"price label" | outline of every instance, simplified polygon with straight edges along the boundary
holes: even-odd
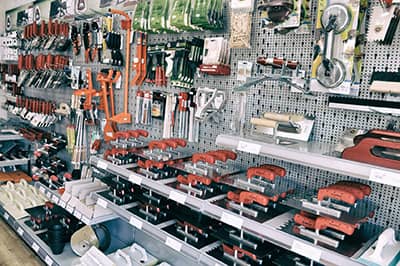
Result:
[[[82,215],[79,211],[75,210],[74,212],[74,216],[80,220],[82,217]]]
[[[86,225],[90,224],[90,219],[87,217],[83,215],[82,214],[82,219],[83,223],[87,224]]]
[[[237,148],[237,150],[253,154],[259,155],[261,150],[261,145],[247,142],[243,141],[239,141]]]
[[[9,214],[5,212],[3,217],[4,217],[5,220],[8,220],[9,218]]]
[[[169,194],[169,199],[170,199],[179,203],[184,204],[185,204],[185,203],[187,196],[187,195],[174,191],[171,191]]]
[[[31,247],[32,247],[33,251],[34,250],[37,254],[40,248],[35,242],[34,242]]]
[[[65,208],[66,208],[66,202],[60,199],[59,203],[58,203],[60,207]]]
[[[142,230],[143,222],[132,216],[131,215],[129,222],[132,225],[140,230],[141,228]]]
[[[72,214],[74,209],[71,205],[67,205],[66,208],[66,210]]]
[[[50,199],[51,199],[52,194],[50,193],[52,192],[47,192],[46,195],[47,198]]]
[[[53,264],[53,260],[47,255],[45,258],[45,262],[48,266],[52,266]]]
[[[19,227],[17,230],[17,233],[21,236],[23,236],[24,232],[22,228]]]
[[[371,169],[369,179],[371,181],[384,184],[393,186],[398,187],[400,187],[400,174],[395,172],[377,169]]]
[[[107,202],[104,200],[100,198],[98,198],[97,203],[98,205],[104,208],[107,208]]]
[[[307,257],[314,261],[319,262],[321,257],[321,250],[312,246],[308,244],[305,244],[296,240],[294,240],[292,245],[291,250],[296,253]]]
[[[236,228],[241,229],[243,224],[243,219],[234,215],[230,214],[226,212],[223,212],[221,217],[221,221]]]
[[[97,167],[101,169],[106,170],[108,166],[108,164],[106,162],[99,160],[97,164]]]
[[[129,181],[135,184],[140,185],[141,185],[142,179],[143,178],[135,174],[131,174],[130,176],[129,174]]]
[[[51,198],[54,203],[57,204],[59,203],[59,199],[56,195],[52,195],[52,198]]]
[[[40,185],[39,190],[40,192],[44,194],[45,194],[45,188],[41,186]]]
[[[181,248],[182,248],[182,244],[176,240],[172,238],[168,237],[167,238],[165,244],[175,250],[179,252],[180,252]]]

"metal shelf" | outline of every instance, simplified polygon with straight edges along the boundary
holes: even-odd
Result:
[[[4,141],[19,140],[24,140],[24,138],[15,131],[13,130],[1,130],[0,133],[0,142]]]
[[[24,158],[26,159],[22,159],[8,160],[0,161],[0,167],[15,166],[19,165],[23,165],[27,164],[30,160],[29,158]]]
[[[123,219],[138,229],[146,233],[173,249],[183,254],[196,262],[201,263],[207,265],[222,265],[223,263],[202,251],[173,236],[169,234],[163,230],[159,226],[151,224],[151,223],[139,217],[128,211],[121,206],[116,205],[107,199],[93,192],[92,198],[97,200],[99,205],[105,206],[110,209],[117,214]]]
[[[216,140],[216,145],[226,148],[233,149],[257,155],[270,157],[302,165],[344,175],[393,186],[400,187],[400,171],[368,164],[335,157],[328,155],[333,153],[334,149],[334,145],[330,144],[314,142],[293,144],[288,146],[274,144],[259,140],[230,135],[219,135]]]
[[[66,210],[84,223],[88,225],[92,225],[100,223],[114,219],[119,217],[117,215],[113,213],[109,215],[102,216],[93,218],[91,216],[90,218],[83,215],[80,212],[76,211],[74,207],[73,207],[61,200],[61,196],[59,195],[57,191],[52,190],[46,186],[39,182],[35,182],[35,187],[47,197],[47,198]]]
[[[185,194],[173,188],[152,180],[133,172],[96,157],[91,157],[90,163],[99,168],[119,176],[131,182],[149,189],[165,197],[201,212],[213,218],[240,229],[242,229],[259,236],[267,241],[283,248],[289,250],[323,264],[336,265],[363,265],[350,258],[328,249],[318,246],[275,228],[271,219],[271,224],[266,223],[262,224],[220,207],[207,201]]]
[[[24,240],[29,247],[49,266],[70,266],[75,259],[80,258],[74,254],[71,248],[69,243],[66,244],[62,253],[58,255],[54,255],[51,250],[44,241],[37,236],[34,231],[23,223],[30,218],[27,218],[18,220],[13,218],[1,205],[0,208],[0,214],[2,217],[14,231],[18,234],[20,238]]]

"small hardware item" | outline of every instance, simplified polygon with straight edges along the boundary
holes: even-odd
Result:
[[[349,147],[343,150],[342,154],[342,158],[351,160],[394,169],[400,169],[400,146],[399,141],[400,137],[400,133],[392,131],[386,130],[381,130],[375,129],[369,131],[363,135],[359,135],[354,138],[354,147]]]
[[[288,19],[290,14],[293,12],[294,8],[294,1],[292,0],[262,0],[258,5],[258,9],[266,12],[267,14],[267,19],[271,21],[274,24],[278,24],[283,22]]]
[[[242,81],[246,81],[247,78],[251,77],[253,63],[248,61],[239,60],[237,64],[238,67],[237,72],[237,80]]]
[[[252,21],[253,1],[249,0],[243,1],[232,0],[231,3],[231,18],[230,35],[230,39],[229,43],[231,48],[251,48],[250,42],[251,34]]]

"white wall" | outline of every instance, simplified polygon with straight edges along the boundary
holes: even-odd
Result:
[[[5,31],[5,12],[10,9],[15,8],[22,5],[34,2],[35,1],[29,0],[0,0],[0,33],[4,33]]]

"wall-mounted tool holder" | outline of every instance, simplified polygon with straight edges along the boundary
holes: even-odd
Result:
[[[314,50],[314,55],[312,69],[310,86],[312,91],[320,91],[328,93],[335,93],[351,95],[358,95],[360,74],[359,67],[359,59],[356,53],[356,49],[360,44],[356,42],[361,26],[358,19],[363,16],[364,8],[361,4],[350,5],[345,1],[336,1],[326,4],[321,2],[318,7],[316,43]]]

